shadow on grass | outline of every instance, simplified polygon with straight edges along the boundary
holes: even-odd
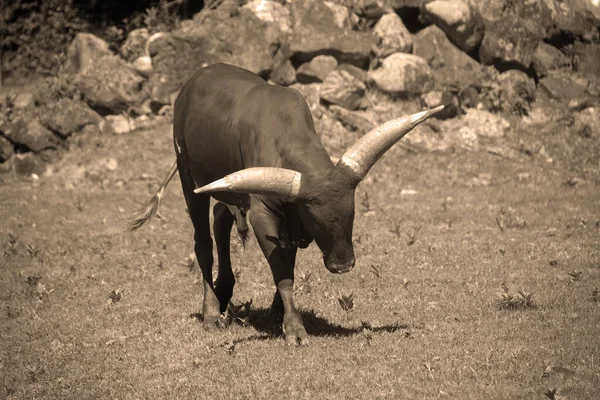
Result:
[[[392,333],[399,331],[409,329],[408,325],[398,323],[380,326],[373,326],[364,322],[362,326],[351,327],[347,327],[337,324],[333,324],[327,320],[316,315],[313,310],[300,310],[301,317],[308,334],[317,337],[348,337],[361,333],[366,329],[373,333],[379,333],[383,332]],[[257,340],[265,340],[283,336],[281,325],[282,321],[282,316],[274,316],[271,312],[270,308],[253,308],[248,311],[243,312],[228,322],[223,320],[223,328],[232,323],[235,324],[242,321],[241,325],[246,325],[254,327],[257,331],[265,333],[267,335],[254,335],[242,341]],[[202,313],[191,314],[192,318],[202,321]]]

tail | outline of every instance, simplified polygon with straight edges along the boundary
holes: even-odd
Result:
[[[161,184],[158,190],[145,207],[125,220],[124,230],[135,231],[146,223],[156,214],[159,207],[162,196],[166,187],[177,171],[177,163],[175,162],[172,166],[167,176]]]

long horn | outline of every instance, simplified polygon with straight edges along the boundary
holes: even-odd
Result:
[[[194,193],[229,192],[243,193],[281,197],[287,200],[292,200],[297,199],[300,189],[302,174],[299,172],[283,168],[261,167],[244,169],[228,175],[223,178],[213,182],[200,188],[195,188]]]
[[[430,117],[444,109],[443,105],[435,108],[408,116],[391,120],[380,125],[369,132],[351,146],[340,159],[337,165],[344,165],[349,168],[356,174],[357,184],[363,179],[378,159],[398,141],[415,127]]]

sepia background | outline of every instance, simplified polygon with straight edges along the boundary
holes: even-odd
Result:
[[[56,398],[321,398],[600,399],[600,3],[596,0],[252,0],[97,1],[93,0],[0,0],[0,397],[11,399]],[[193,254],[193,231],[178,181],[166,190],[158,217],[138,233],[124,232],[122,221],[153,195],[175,159],[172,140],[173,104],[179,90],[198,68],[218,62],[240,65],[274,84],[295,88],[305,96],[321,141],[333,159],[380,122],[444,104],[445,112],[416,128],[384,156],[357,189],[354,237],[357,265],[351,273],[335,276],[322,267],[321,255],[315,245],[298,254],[295,296],[312,343],[308,347],[288,347],[268,314],[274,287],[269,267],[253,237],[246,245],[232,232],[232,259],[237,279],[233,300],[220,330],[204,331],[201,322],[202,281]]]

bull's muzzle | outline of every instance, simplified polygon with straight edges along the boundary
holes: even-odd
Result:
[[[328,257],[325,261],[325,265],[328,270],[332,273],[341,274],[349,272],[353,268],[355,264],[355,260],[354,255],[346,260],[342,261],[338,260],[334,257]]]

